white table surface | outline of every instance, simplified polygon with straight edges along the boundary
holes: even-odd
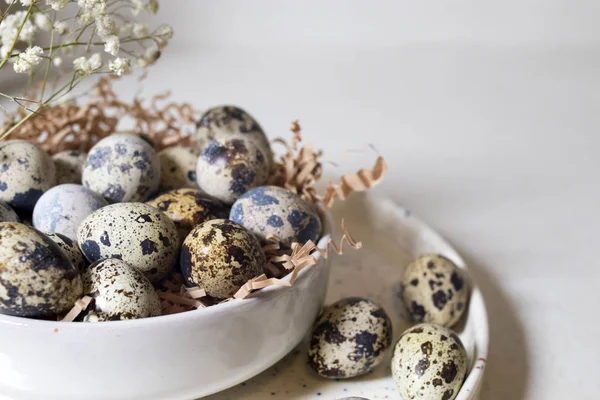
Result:
[[[600,324],[597,317],[600,302],[598,252],[600,236],[600,24],[600,6],[594,1],[529,1],[489,3],[472,1],[442,2],[380,2],[164,1],[158,18],[174,25],[177,35],[145,83],[147,92],[171,89],[176,100],[189,101],[202,108],[222,103],[235,103],[253,112],[270,136],[286,135],[289,120],[300,118],[306,140],[324,148],[327,159],[341,164],[339,168],[329,167],[330,174],[349,172],[369,162],[374,156],[368,151],[358,154],[346,152],[372,143],[387,160],[391,170],[377,193],[391,197],[414,211],[448,238],[466,258],[486,297],[491,322],[491,345],[482,400],[559,399],[597,399],[600,392]]]

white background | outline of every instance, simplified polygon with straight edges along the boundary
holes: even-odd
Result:
[[[491,322],[491,350],[482,400],[559,399],[597,399],[600,392],[599,254],[600,224],[600,2],[596,1],[264,1],[163,1],[158,19],[172,24],[177,35],[146,82],[146,93],[171,89],[176,100],[189,101],[201,109],[223,103],[239,104],[255,115],[271,137],[285,135],[290,120],[300,118],[307,140],[325,149],[326,158],[344,167],[328,169],[332,175],[351,171],[375,158],[367,149],[361,155],[345,152],[372,143],[390,164],[389,177],[377,191],[402,203],[442,232],[465,256],[486,296]]]

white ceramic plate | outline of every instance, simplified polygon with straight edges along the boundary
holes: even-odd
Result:
[[[369,195],[354,195],[349,200],[334,207],[334,217],[346,216],[346,226],[356,239],[363,242],[363,248],[358,251],[347,249],[344,257],[332,257],[332,269],[326,302],[330,303],[347,296],[362,296],[372,299],[384,306],[393,320],[395,341],[410,324],[404,317],[405,313],[398,296],[398,285],[404,266],[419,255],[426,253],[440,253],[450,258],[461,268],[467,268],[461,257],[441,236],[409,211],[389,201],[376,199]],[[384,364],[371,373],[361,378],[341,381],[330,381],[317,377],[309,371],[306,365],[306,340],[289,355],[273,367],[242,385],[206,398],[206,400],[231,400],[235,399],[260,400],[271,398],[278,399],[337,399],[345,397],[357,396],[373,399],[401,399],[392,381],[389,365],[390,353]],[[468,350],[472,368],[456,400],[476,400],[481,387],[488,346],[488,322],[483,298],[475,282],[470,278],[471,297],[468,310],[458,326],[454,327]]]

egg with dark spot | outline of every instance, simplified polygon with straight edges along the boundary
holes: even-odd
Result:
[[[89,152],[82,174],[82,180],[84,185],[112,202],[130,202],[145,201],[155,194],[159,188],[161,171],[159,156],[148,143],[137,135],[122,133],[111,135],[99,141]]]
[[[165,213],[175,224],[178,230],[181,243],[194,227],[208,220],[226,218],[229,213],[229,209],[217,200],[208,197],[195,189],[177,189],[160,195],[147,203]]]
[[[70,183],[77,184],[81,184],[82,178],[82,170],[87,158],[87,153],[74,150],[67,150],[55,154],[52,158],[55,162],[57,182],[59,184],[66,184]]]
[[[468,359],[466,351],[459,337],[449,329],[435,324],[424,323],[412,327],[405,331],[395,346],[391,365],[392,375],[401,396],[406,399],[421,398],[435,400],[454,400],[458,394],[467,374],[468,366]]]
[[[58,246],[48,237],[34,228],[16,222],[1,222],[0,227],[0,282],[0,313],[25,317],[51,317],[69,310],[82,294],[82,281],[78,270]]]
[[[256,146],[254,142],[243,139],[232,139],[222,144],[213,140],[206,146],[197,161],[196,176],[198,185],[201,190],[227,204],[231,204],[243,194],[252,188],[266,184],[269,174],[269,167],[262,149]]]
[[[418,258],[408,265],[404,273],[401,285],[402,289],[402,297],[405,305],[414,322],[428,322],[450,327],[459,321],[467,306],[469,295],[469,288],[463,272],[450,260],[443,256],[435,254],[426,254]]]
[[[88,295],[94,299],[90,306],[84,313],[82,318],[84,322],[95,322],[136,319],[157,316],[161,315],[161,309],[160,300],[151,282],[140,272],[123,261],[116,259],[108,259],[94,262],[83,272],[83,280],[84,294]]]
[[[72,263],[80,272],[84,270],[87,265],[87,261],[81,252],[76,242],[65,236],[61,234],[48,232],[44,234],[58,245],[61,250],[62,250]]]
[[[141,203],[116,203],[100,209],[88,216],[80,225],[78,231],[78,241],[81,251],[91,263],[106,258],[116,258],[123,261],[142,272],[150,281],[155,282],[166,276],[176,263],[179,239],[176,227],[172,220],[159,210],[149,205]]]
[[[196,149],[182,146],[175,146],[165,149],[158,153],[160,158],[161,168],[161,173],[160,192],[163,192],[174,189],[187,188],[197,188],[196,175],[196,166],[199,153]]]
[[[20,222],[20,219],[16,213],[9,205],[2,201],[0,201],[0,222]]]
[[[232,221],[223,219],[215,219],[203,223],[194,228],[186,238],[181,249],[180,262],[181,271],[188,285],[193,286],[198,286],[206,291],[209,296],[222,299],[231,297],[249,280],[262,274],[266,261],[265,256],[258,240],[255,236],[240,225]]]
[[[95,211],[109,204],[103,197],[95,193],[89,189],[81,185],[71,184],[64,184],[53,187],[42,195],[36,204],[34,209],[32,218],[34,227],[44,232],[50,232],[59,233],[65,235],[75,242],[77,239],[77,229],[83,220]]]
[[[31,212],[36,202],[44,192],[56,184],[56,173],[54,163],[49,155],[33,144],[22,140],[0,141],[0,201],[6,202],[13,208]]]
[[[213,107],[205,112],[197,124],[197,130],[193,136],[199,150],[203,150],[210,141],[214,140],[223,145],[227,142],[233,139],[240,139],[252,142],[261,149],[266,159],[267,163],[270,169],[273,164],[273,153],[269,142],[263,130],[256,120],[247,112],[239,107],[228,105]]]
[[[242,225],[264,241],[268,234],[272,234],[289,243],[294,242],[305,243],[310,240],[316,243],[321,235],[322,224],[318,214],[314,208],[297,195],[283,188],[274,186],[263,186],[249,190],[244,194],[233,204],[230,214],[230,219]]]
[[[320,376],[331,379],[340,379],[356,377],[370,372],[382,362],[392,341],[392,323],[384,309],[368,299],[353,297],[341,300],[325,308],[313,327],[308,354],[308,365]]]

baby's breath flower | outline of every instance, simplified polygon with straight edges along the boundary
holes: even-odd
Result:
[[[34,16],[34,22],[36,26],[42,30],[47,31],[51,30],[52,28],[52,22],[49,17],[42,13],[36,13]]]
[[[98,33],[101,37],[106,37],[112,35],[116,29],[116,25],[114,21],[110,17],[106,15],[101,15],[96,18],[96,26]]]
[[[153,46],[148,48],[147,48],[144,54],[143,59],[144,60],[146,64],[143,66],[147,66],[153,64],[160,57],[161,53],[158,47]]]
[[[129,71],[130,63],[130,59],[117,58],[112,61],[109,62],[109,69],[113,72],[120,76],[125,72]]]
[[[78,0],[78,6],[83,9],[89,9],[91,10],[99,1],[100,0]]]
[[[107,7],[107,5],[105,1],[100,1],[95,4],[94,5],[92,9],[93,15],[97,18],[100,16],[106,15]]]
[[[54,26],[54,30],[59,34],[61,35],[67,33],[69,30],[69,26],[65,21],[57,23]]]
[[[110,35],[112,36],[108,36],[105,40],[105,44],[104,48],[105,52],[106,52],[114,56],[118,54],[120,46],[120,42],[119,38],[115,35]]]
[[[145,37],[148,35],[149,29],[147,25],[146,24],[138,23],[134,23],[132,29],[132,34],[134,38],[140,38]]]
[[[52,61],[53,65],[56,67],[60,67],[62,64],[62,58],[57,56]]]
[[[81,56],[73,60],[73,63],[75,71],[79,73],[84,76],[85,76],[89,75],[92,71],[92,69],[89,62],[86,57]]]
[[[142,0],[131,0],[133,6],[132,11],[133,15],[137,16],[140,13],[144,6]]]
[[[80,13],[78,20],[81,25],[87,25],[93,22],[94,20],[91,10],[85,10]]]
[[[98,53],[94,53],[93,55],[89,57],[88,61],[90,66],[92,70],[96,70],[102,67],[102,62],[101,55]]]
[[[66,7],[66,6],[69,2],[69,0],[46,0],[46,4],[50,6],[53,10],[60,10]]]
[[[150,13],[155,14],[158,12],[159,6],[158,0],[149,0],[147,5],[146,8]]]
[[[42,59],[41,56],[43,52],[42,48],[38,46],[28,47],[24,52],[20,53],[18,58],[15,62],[13,66],[14,70],[18,73],[24,73],[29,71],[33,67],[39,64]]]
[[[119,36],[122,37],[126,37],[132,35],[133,29],[134,24],[130,22],[129,23],[123,24],[119,29]]]
[[[21,5],[25,7],[29,7],[30,6],[35,2],[38,0],[20,0]]]
[[[173,30],[171,26],[164,24],[158,27],[155,32],[156,35],[159,36],[163,37],[167,39],[171,39],[173,36]]]
[[[36,28],[28,17],[25,21],[27,15],[27,11],[19,11],[5,17],[0,24],[0,42],[5,46],[9,46],[9,48],[16,39],[24,42],[32,42],[34,38]],[[19,33],[19,27],[23,24],[20,34]]]

